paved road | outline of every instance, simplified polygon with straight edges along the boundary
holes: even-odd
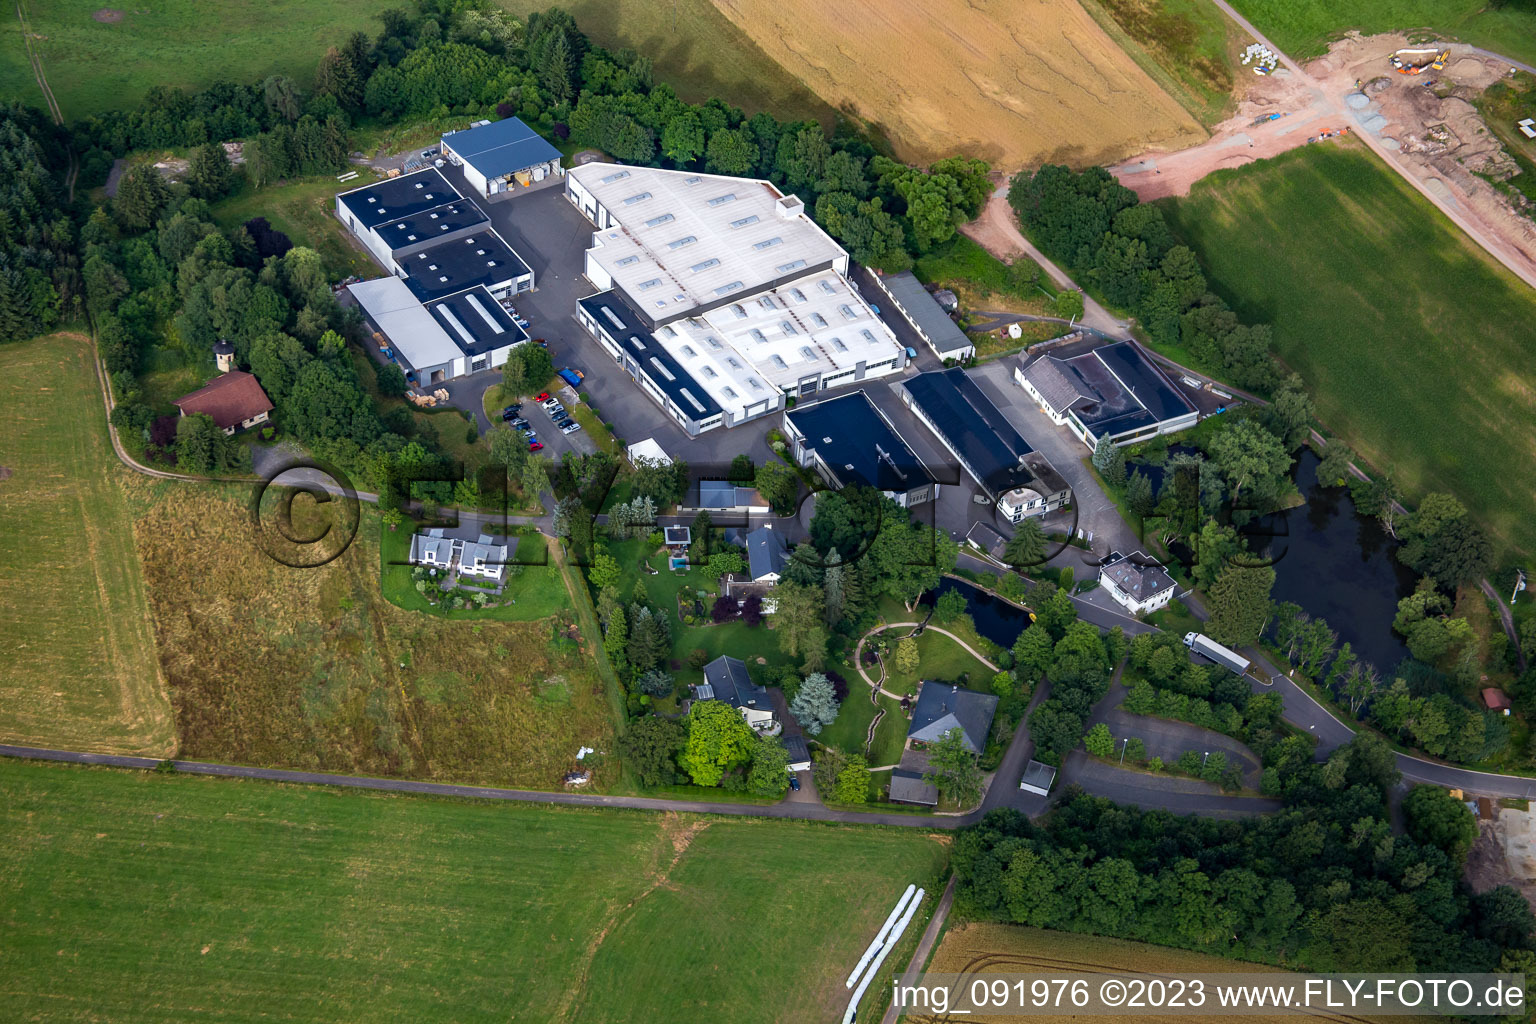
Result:
[[[957,876],[952,874],[919,943],[908,963],[905,973],[915,973],[921,971],[926,964],[937,942],[938,938],[953,904]],[[881,1024],[895,1024],[901,1014],[901,1008],[895,1005],[894,998],[882,1018]]]
[[[1213,785],[1196,780],[1164,775],[1154,775],[1120,770],[1090,757],[1084,751],[1076,750],[1066,756],[1062,774],[1091,794],[1107,797],[1117,803],[1131,805],[1151,810],[1165,810],[1178,815],[1197,814],[1205,817],[1226,818],[1248,817],[1280,810],[1283,805],[1281,801],[1264,798],[1223,795]]]

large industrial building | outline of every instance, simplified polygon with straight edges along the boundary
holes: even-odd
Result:
[[[1175,433],[1195,425],[1199,418],[1198,411],[1133,340],[1098,347],[1088,353],[1065,359],[1046,354],[1014,367],[1014,379],[1056,424],[1065,426],[1092,449],[1102,437],[1108,437],[1115,445],[1125,445],[1157,435]]]
[[[835,489],[859,483],[879,490],[906,509],[938,497],[940,486],[864,391],[860,390],[831,400],[797,407],[784,413],[784,426],[794,459],[802,466],[812,467]]]
[[[495,122],[481,121],[464,130],[441,136],[442,156],[451,163],[462,168],[466,182],[483,196],[489,197],[526,187],[562,173],[560,151],[517,117],[510,117]]]
[[[349,291],[413,383],[428,386],[504,363],[509,350],[529,338],[502,306],[501,300],[533,287],[533,272],[505,242],[474,203],[459,194],[434,167],[340,193],[336,199],[336,215],[392,276],[349,285]]]
[[[962,368],[926,372],[904,382],[901,389],[903,401],[929,428],[1006,517],[1016,523],[1063,507],[1071,498],[1070,487],[1049,462],[1026,441]]]
[[[578,319],[642,387],[691,435],[752,420],[783,408],[787,399],[898,372],[906,364],[904,349],[848,280],[849,254],[810,219],[798,197],[783,194],[768,181],[594,162],[566,172],[566,196],[595,226],[584,272],[599,292],[578,301]]]

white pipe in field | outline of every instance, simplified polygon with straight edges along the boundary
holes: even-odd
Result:
[[[909,885],[879,930],[845,983],[845,988],[851,988],[863,972],[867,964],[875,955],[883,944],[888,933],[903,911],[907,903],[917,889],[915,885]]]
[[[898,942],[913,918],[923,898],[924,890],[919,889],[900,920],[859,985],[852,998],[843,1018],[843,1024],[850,1024],[854,1019],[858,1004],[888,955]]]

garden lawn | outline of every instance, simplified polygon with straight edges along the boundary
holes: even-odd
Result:
[[[1527,63],[1536,63],[1536,7],[1520,2],[1491,4],[1483,0],[1233,0],[1233,6],[1291,58],[1305,59],[1325,53],[1329,41],[1340,37],[1350,29],[1360,29],[1364,34],[1421,29],[1459,39]]]
[[[843,977],[900,893],[911,882],[933,889],[945,869],[945,845],[922,831],[533,806],[8,761],[0,765],[0,925],[7,936],[0,996],[14,1020],[132,1020],[141,1024],[180,1024],[216,1006],[225,1022],[288,1020],[605,1022],[716,1019],[743,1023],[829,1019],[847,997]],[[726,969],[743,949],[752,950],[754,970]]]
[[[444,611],[435,607],[416,588],[409,559],[413,523],[408,519],[392,532],[375,517],[370,515],[365,522],[379,530],[383,596],[392,603],[404,609],[456,620],[534,621],[547,618],[569,610],[571,602],[565,590],[559,569],[549,561],[546,537],[536,532],[514,535],[518,545],[511,554],[503,594],[515,598],[515,603],[484,608],[460,608]]]
[[[79,334],[58,334],[0,346],[0,524],[0,672],[0,742],[165,757],[176,749],[171,705],[159,669],[141,565],[134,545],[131,504],[125,486],[131,475],[112,454],[91,340]]]
[[[849,696],[841,705],[837,719],[813,739],[824,746],[834,747],[850,755],[866,755],[865,743],[870,723],[874,718],[878,708],[869,701],[869,687],[860,679],[849,677]],[[881,719],[867,754],[870,766],[875,767],[899,763],[904,746],[909,722],[898,701],[879,694],[879,705],[886,713]]]
[[[1536,394],[1530,370],[1536,294],[1476,247],[1428,203],[1353,141],[1307,147],[1235,170],[1219,171],[1196,184],[1189,197],[1164,205],[1177,233],[1194,244],[1214,283],[1245,319],[1274,323],[1277,354],[1304,377],[1328,430],[1346,439],[1376,468],[1391,471],[1411,503],[1432,489],[1460,496],[1489,531],[1502,555],[1536,553],[1536,487],[1528,468],[1536,463]]]

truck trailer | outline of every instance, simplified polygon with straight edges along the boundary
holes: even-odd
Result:
[[[1250,662],[1230,649],[1197,632],[1190,632],[1185,635],[1183,641],[1185,645],[1200,655],[1240,676],[1245,675],[1250,667]]]

